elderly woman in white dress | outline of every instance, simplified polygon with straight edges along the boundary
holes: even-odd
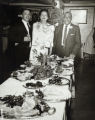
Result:
[[[54,31],[54,26],[48,23],[47,21],[49,17],[48,11],[45,9],[43,10],[41,10],[39,15],[40,17],[40,22],[37,22],[33,24],[33,31],[32,35],[33,37],[32,41],[32,45],[30,53],[30,57],[29,60],[33,63],[31,64],[36,64],[38,63],[38,59],[37,57],[41,55],[46,56],[51,54],[52,52],[53,43]]]

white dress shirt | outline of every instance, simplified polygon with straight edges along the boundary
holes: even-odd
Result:
[[[63,40],[64,36],[65,28],[67,25],[67,35],[66,35],[67,37],[71,24],[68,25],[64,24],[63,27],[62,36],[62,40],[61,45],[64,46],[64,38]]]
[[[27,24],[29,24],[29,23],[22,19],[22,21],[28,33],[28,35],[30,35],[29,30],[29,28]]]

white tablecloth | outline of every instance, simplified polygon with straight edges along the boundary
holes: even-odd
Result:
[[[22,82],[19,81],[15,79],[11,78],[8,79],[3,83],[0,85],[0,97],[3,97],[7,95],[14,95],[18,96],[19,95],[23,95],[24,92],[25,94],[26,89],[22,86]]]
[[[22,82],[12,78],[7,79],[4,83],[3,82],[0,86],[0,97],[3,97],[7,95],[14,95],[18,96],[19,95],[23,95],[23,93],[25,93],[27,89],[23,87],[24,82]],[[33,120],[63,120],[63,117],[65,114],[66,101],[62,101],[64,102],[46,102],[48,103],[50,107],[55,107],[56,109],[56,113],[52,115],[47,115],[43,117],[33,118]],[[64,87],[63,91],[67,89],[67,92],[68,90],[67,86],[66,88]],[[2,120],[2,118],[0,118],[0,120]],[[5,120],[4,117],[3,120]],[[27,120],[26,118],[25,120]]]
[[[48,103],[51,107],[55,107],[56,108],[56,112],[52,115],[46,115],[42,117],[42,116],[37,117],[33,118],[28,118],[30,119],[25,118],[17,119],[11,119],[12,120],[65,120],[65,116],[66,118],[65,113],[66,102],[64,101],[65,102],[53,103]],[[0,120],[11,120],[9,119],[4,119],[6,118],[0,117]]]
[[[35,120],[66,120],[65,117],[66,99],[67,99],[71,98],[71,93],[69,89],[71,89],[71,87],[72,84],[71,83],[70,85],[70,86],[68,85],[62,86],[50,85],[46,85],[46,87],[44,87],[40,90],[43,90],[43,93],[47,96],[48,94],[48,98],[53,99],[51,103],[49,100],[50,99],[46,99],[49,101],[46,101],[50,107],[55,107],[56,109],[56,110],[55,114],[51,115],[40,116],[32,119]],[[0,85],[0,97],[5,97],[7,95],[16,95],[14,96],[23,95],[27,90],[29,91],[33,91],[33,89],[28,89],[22,86],[27,82],[29,81],[22,81],[22,82],[17,80],[13,78],[10,78],[5,81],[5,82]],[[62,67],[64,68],[62,74],[61,72],[60,77],[62,77],[66,78],[70,80],[71,81],[69,82],[72,83],[72,81],[71,76],[73,73],[73,67],[68,67],[66,68]],[[68,61],[62,63],[63,67],[64,65],[69,66],[71,63],[73,66],[73,62],[72,60],[68,60]],[[21,119],[17,119],[20,120],[28,120],[27,118],[23,118]],[[1,117],[0,120],[5,120],[5,118]],[[61,102],[59,102],[59,99],[61,99]],[[29,120],[33,120],[31,119],[33,118],[29,119]],[[33,81],[31,80],[30,80],[31,82]],[[43,81],[45,82],[44,79]],[[16,119],[11,119],[14,120]],[[8,118],[7,120],[9,120]],[[47,80],[46,81],[47,83]],[[54,100],[56,101],[53,101]],[[62,101],[63,100],[65,101]]]

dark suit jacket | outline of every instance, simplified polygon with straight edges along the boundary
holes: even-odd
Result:
[[[81,39],[80,30],[78,26],[71,24],[71,26],[68,33],[65,46],[64,48],[61,44],[62,38],[63,25],[57,26],[55,30],[54,37],[54,42],[53,53],[56,54],[61,57],[67,56],[67,58],[70,54],[74,54],[76,56],[80,56],[81,41]]]
[[[9,39],[13,41],[11,42],[22,43],[22,44],[25,43],[27,42],[24,42],[24,37],[27,36],[28,33],[22,21],[18,23],[11,27],[9,33]],[[30,32],[31,38],[32,36],[32,30],[31,28]]]
[[[11,27],[9,31],[9,37],[8,35],[9,45],[9,50],[11,54],[11,58],[14,59],[15,63],[15,64],[19,65],[23,63],[25,62],[23,61],[29,60],[29,52],[30,54],[29,42],[25,42],[24,39],[25,35],[26,37],[28,33],[22,21],[18,23]],[[30,33],[31,39],[31,43],[32,41],[32,27],[31,25]],[[18,43],[18,45],[15,44]]]

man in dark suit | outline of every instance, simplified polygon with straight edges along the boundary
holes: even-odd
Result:
[[[13,60],[15,65],[18,66],[19,66],[19,65],[24,63],[24,61],[29,60],[30,46],[31,46],[32,38],[32,25],[31,27],[29,23],[31,16],[31,14],[29,10],[28,9],[24,9],[22,13],[22,17],[21,21],[12,27],[10,28],[9,33],[9,45],[10,53],[8,54],[11,54],[11,61]]]
[[[69,57],[75,59],[73,58],[78,57],[80,56],[81,40],[80,30],[79,27],[71,23],[72,18],[72,14],[70,12],[66,12],[64,15],[64,24],[57,26],[55,30],[54,39],[54,44],[53,53],[54,53],[61,57]]]

